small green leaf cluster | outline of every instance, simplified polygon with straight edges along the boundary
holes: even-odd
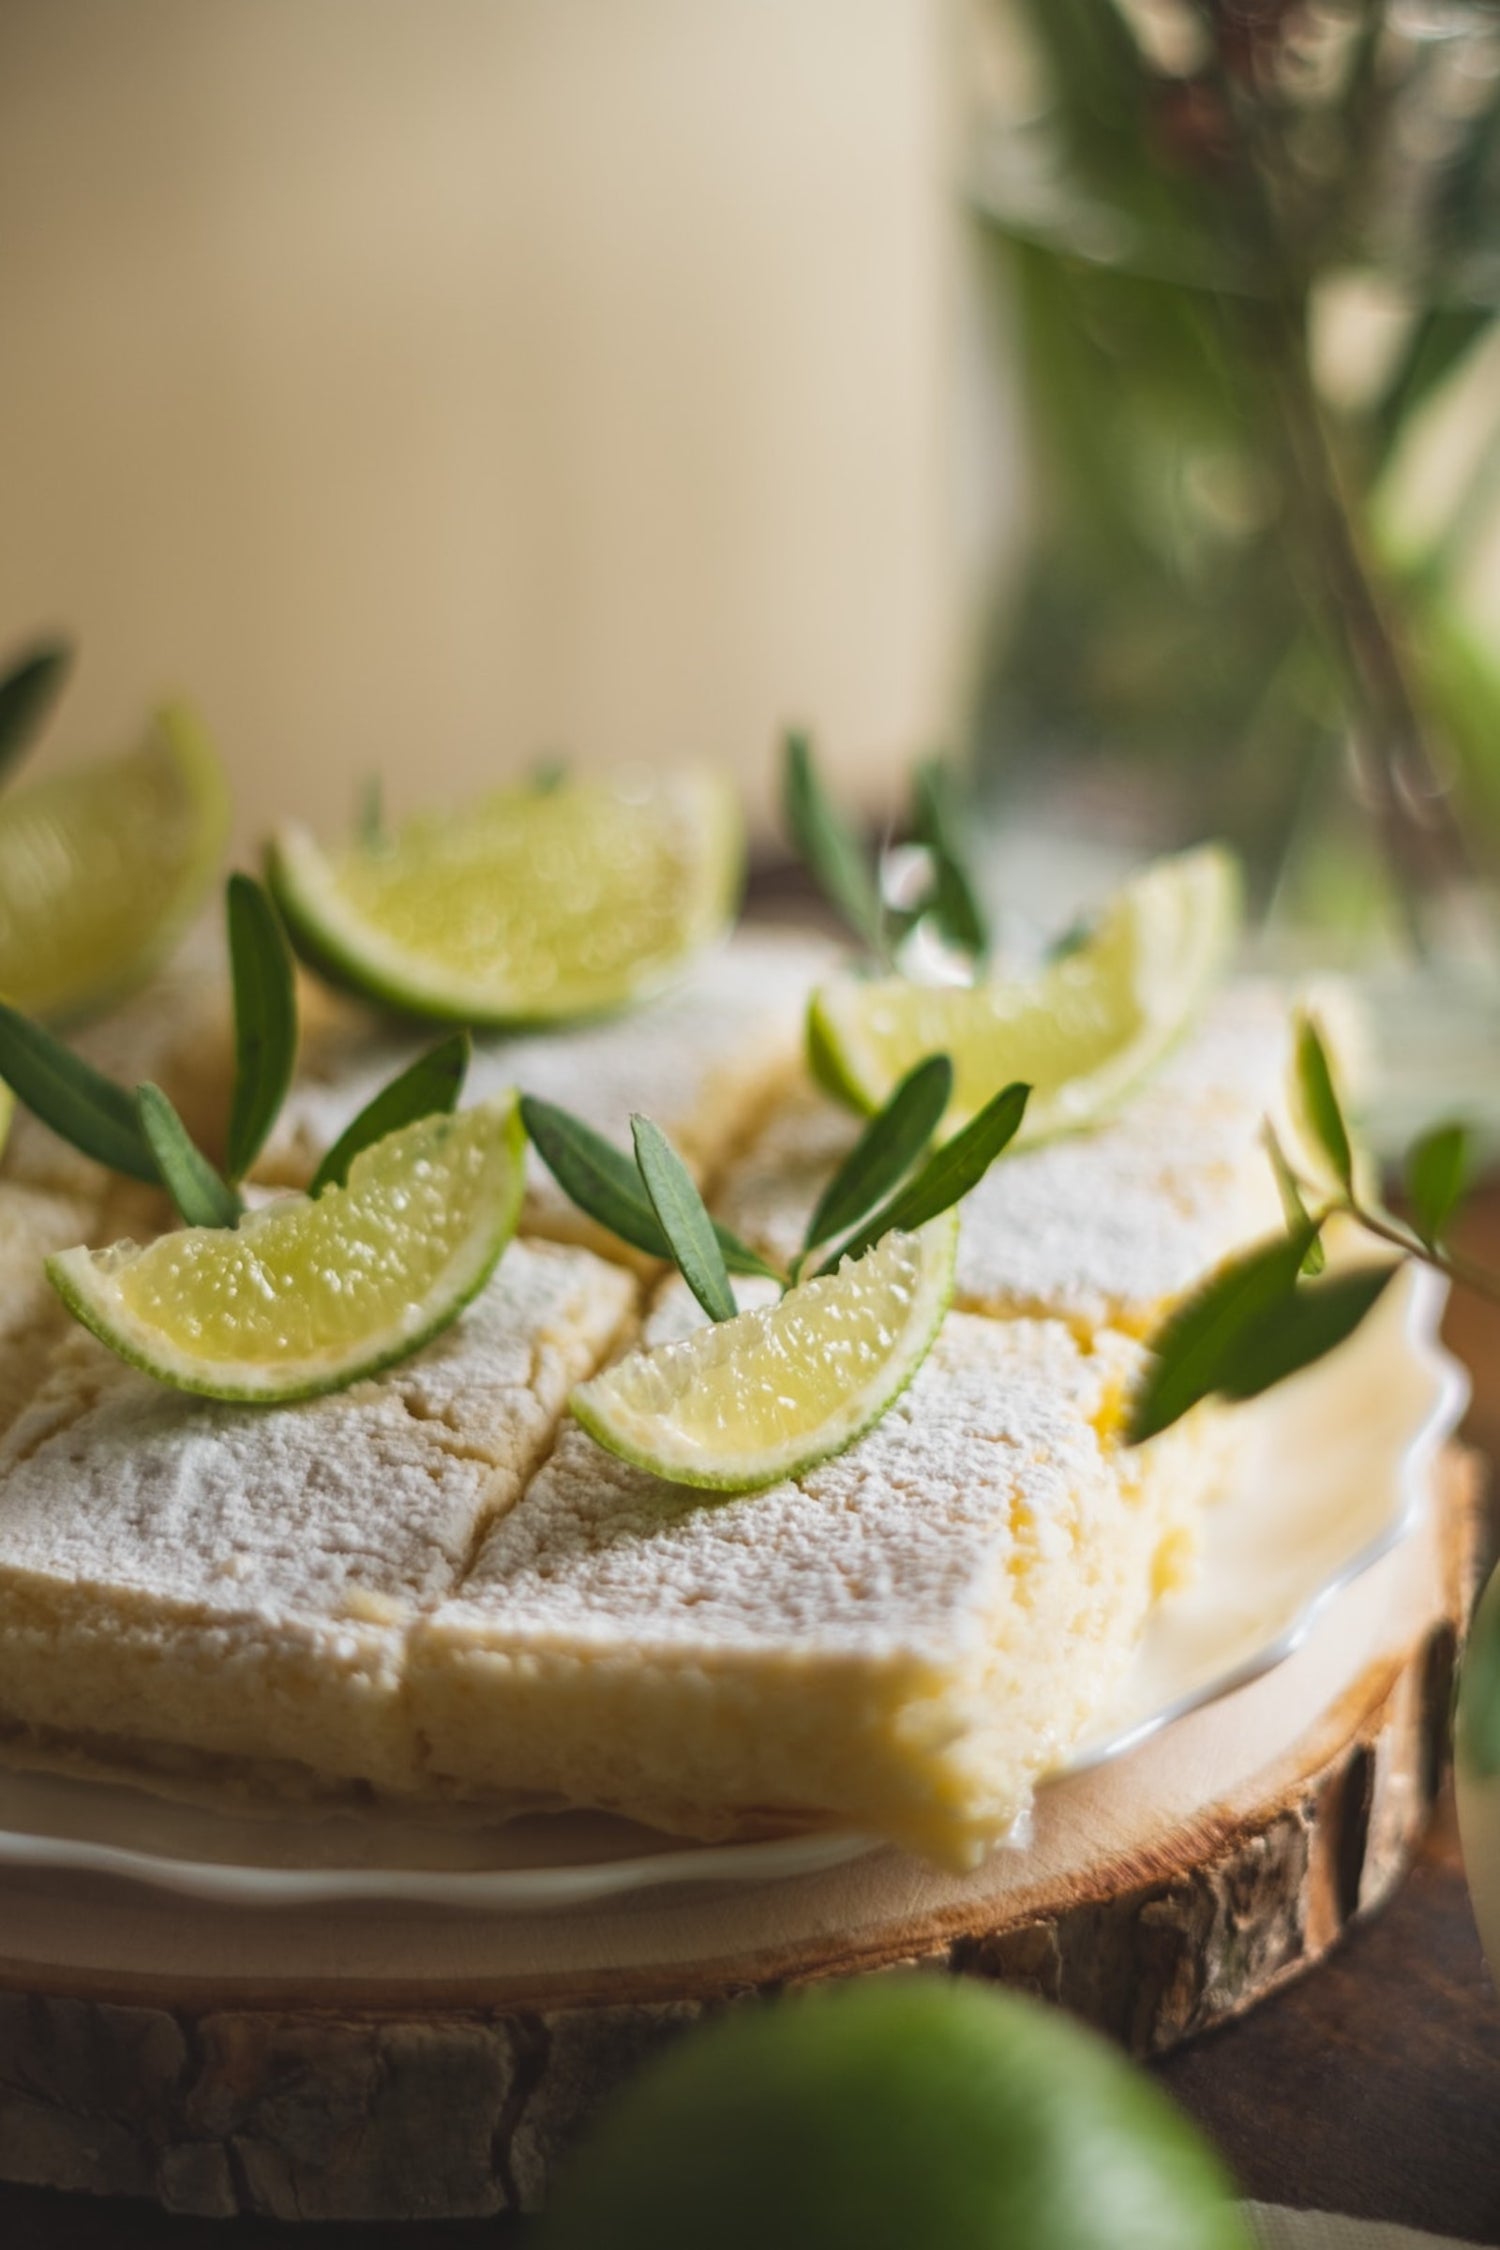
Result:
[[[924,848],[928,870],[925,888],[913,902],[894,906],[885,895],[882,854],[872,852],[833,801],[817,768],[810,740],[802,733],[790,732],[783,743],[782,806],[787,827],[809,874],[867,953],[878,965],[893,966],[899,945],[919,923],[927,923],[950,945],[981,967],[989,954],[990,935],[978,888],[962,844],[963,815],[951,770],[936,758],[920,763],[915,771],[907,828],[912,842]]]
[[[785,1274],[710,1216],[688,1168],[657,1125],[643,1116],[632,1117],[633,1159],[568,1111],[523,1094],[520,1113],[533,1146],[563,1191],[593,1221],[645,1254],[672,1261],[709,1318],[723,1321],[737,1314],[730,1274],[755,1275],[776,1282],[785,1292],[808,1273],[831,1274],[847,1258],[861,1256],[890,1231],[914,1231],[962,1200],[1016,1135],[1031,1088],[1018,1082],[1003,1089],[957,1134],[934,1150],[931,1140],[952,1099],[953,1070],[949,1056],[938,1054],[922,1059],[898,1084],[885,1106],[871,1117],[811,1213],[799,1255]]]
[[[222,1171],[198,1146],[167,1094],[149,1082],[130,1091],[99,1071],[22,1013],[0,1002],[0,1078],[42,1122],[88,1157],[128,1177],[165,1188],[186,1226],[235,1227],[245,1210],[241,1187],[273,1129],[292,1079],[298,1038],[295,980],[291,950],[277,909],[261,883],[238,872],[227,881],[226,909],[234,1007],[235,1068]],[[470,1052],[467,1032],[445,1038],[372,1098],[324,1158],[309,1193],[344,1184],[355,1156],[384,1135],[457,1102]]]
[[[1247,1400],[1321,1359],[1354,1332],[1381,1295],[1403,1259],[1414,1258],[1498,1298],[1500,1277],[1485,1273],[1452,1249],[1446,1239],[1462,1203],[1470,1164],[1469,1135],[1459,1123],[1439,1125],[1416,1142],[1405,1159],[1404,1184],[1411,1223],[1397,1217],[1366,1194],[1355,1140],[1324,1041],[1313,1018],[1303,1013],[1295,1027],[1293,1087],[1310,1180],[1296,1169],[1270,1126],[1266,1139],[1286,1218],[1286,1235],[1258,1244],[1224,1266],[1172,1314],[1153,1339],[1150,1368],[1132,1403],[1126,1440],[1137,1444],[1165,1429],[1206,1397]],[[1388,1254],[1378,1260],[1326,1269],[1324,1230],[1335,1216],[1350,1221]]]

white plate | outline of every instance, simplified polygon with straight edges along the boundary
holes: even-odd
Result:
[[[1444,1293],[1433,1275],[1413,1269],[1397,1279],[1357,1336],[1321,1365],[1235,1413],[1236,1459],[1230,1490],[1209,1518],[1201,1570],[1191,1589],[1158,1611],[1119,1700],[1053,1781],[1121,1755],[1176,1718],[1231,1693],[1290,1656],[1332,1598],[1413,1529],[1426,1500],[1434,1456],[1456,1427],[1467,1399],[1467,1377],[1436,1340]],[[820,1871],[880,1847],[858,1834],[822,1833],[719,1846],[687,1845],[599,1815],[549,1816],[502,1824],[399,1816],[387,1810],[258,1819],[168,1801],[131,1787],[45,1775],[0,1774],[0,1865],[123,1876],[159,1890],[242,1907],[371,1900],[529,1912],[581,1906],[670,1883],[757,1883]]]

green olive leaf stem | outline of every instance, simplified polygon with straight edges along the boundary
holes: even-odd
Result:
[[[850,1152],[826,1186],[810,1218],[803,1243],[803,1253],[852,1229],[896,1188],[928,1146],[950,1103],[954,1075],[950,1058],[937,1053],[919,1062],[902,1078],[884,1107],[869,1119]]]
[[[1000,1090],[959,1133],[935,1150],[914,1177],[822,1263],[819,1274],[831,1274],[847,1258],[861,1255],[892,1230],[913,1231],[959,1202],[972,1190],[1019,1131],[1032,1088],[1018,1081]]]
[[[914,779],[913,836],[927,849],[933,864],[933,892],[929,909],[943,937],[982,966],[990,951],[990,933],[978,886],[959,839],[965,822],[956,799],[951,770],[939,759],[920,762]]]
[[[246,1176],[270,1133],[290,1085],[297,1052],[297,1007],[292,953],[282,922],[268,892],[253,878],[237,872],[228,879],[226,905],[234,1006],[236,1063],[227,1146],[227,1178],[237,1182]]]
[[[519,1110],[531,1145],[568,1198],[595,1223],[646,1255],[671,1262],[674,1254],[643,1184],[637,1163],[582,1120],[554,1104],[523,1093]],[[769,1279],[784,1287],[787,1277],[717,1221],[714,1228],[728,1271]]]
[[[805,734],[793,730],[785,736],[782,777],[782,809],[788,830],[811,876],[859,941],[879,963],[890,965],[891,940],[876,867],[856,833],[836,808],[818,773],[810,740]]]
[[[330,1186],[346,1186],[350,1169],[356,1157],[379,1140],[427,1116],[456,1109],[472,1052],[471,1035],[463,1029],[439,1041],[388,1083],[364,1106],[322,1158],[307,1191],[314,1199]]]
[[[1463,1123],[1441,1124],[1419,1138],[1409,1151],[1405,1166],[1405,1191],[1421,1238],[1430,1246],[1439,1242],[1459,1210],[1468,1184],[1471,1162],[1471,1136]]]
[[[0,1001],[0,1078],[39,1120],[84,1155],[114,1171],[156,1186],[162,1179],[150,1144],[141,1128],[132,1095],[67,1048],[46,1029]]]
[[[136,1088],[135,1107],[141,1130],[154,1155],[157,1169],[185,1224],[190,1227],[233,1228],[243,1214],[242,1200],[195,1145],[174,1106],[160,1088],[148,1082]]]
[[[660,1128],[638,1112],[630,1119],[640,1176],[682,1278],[708,1316],[715,1321],[733,1320],[738,1312],[725,1261],[711,1219],[685,1163]]]
[[[11,769],[32,746],[65,683],[73,662],[72,646],[62,638],[48,639],[31,644],[0,674],[0,776]]]
[[[1295,1022],[1294,1082],[1302,1115],[1300,1119],[1311,1143],[1320,1151],[1336,1179],[1348,1194],[1353,1190],[1353,1146],[1323,1039],[1313,1018],[1302,1011]]]

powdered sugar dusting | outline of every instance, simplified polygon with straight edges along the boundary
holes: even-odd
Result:
[[[519,1507],[493,1528],[460,1598],[434,1615],[433,1629],[511,1652],[632,1648],[641,1656],[762,1649],[793,1655],[816,1640],[817,1653],[876,1658],[902,1652],[945,1666],[982,1650],[992,1625],[999,1580],[1019,1551],[1061,1551],[1086,1537],[1091,1517],[1118,1494],[1109,1451],[1093,1426],[1133,1361],[1133,1347],[1118,1338],[1088,1357],[1057,1322],[996,1323],[953,1315],[907,1394],[856,1446],[799,1479],[724,1504],[688,1494],[604,1453],[570,1423]]]

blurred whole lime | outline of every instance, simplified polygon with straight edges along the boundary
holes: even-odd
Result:
[[[1250,2250],[1226,2177],[1208,2145],[1147,2078],[1096,2037],[1049,2008],[958,1980],[912,1976],[867,1983],[735,2011],[668,2051],[608,2105],[561,2180],[542,2237],[549,2250],[1082,2250]]]

